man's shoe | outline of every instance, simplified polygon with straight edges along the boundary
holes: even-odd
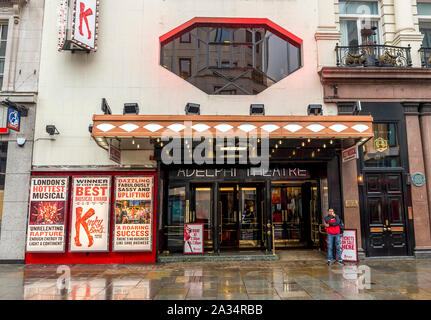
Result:
[[[327,264],[329,266],[333,263],[330,261],[328,261]]]
[[[341,265],[345,265],[346,264],[342,261],[337,261],[337,263]]]

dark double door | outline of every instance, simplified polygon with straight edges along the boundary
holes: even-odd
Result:
[[[404,256],[408,254],[408,230],[405,193],[402,173],[393,172],[391,173],[366,173],[364,177],[364,186],[366,195],[365,200],[365,229],[368,253],[369,256]]]
[[[264,245],[265,239],[263,224],[264,218],[264,184],[220,184],[216,183],[198,184],[175,183],[170,185],[168,192],[168,209],[166,230],[167,244],[168,251],[175,252],[182,251],[183,243],[183,234],[184,224],[195,223],[203,224],[204,251],[209,252],[218,251],[222,249],[255,248],[260,248]]]
[[[220,227],[219,234],[219,247],[223,249],[248,248],[259,248],[263,246],[265,237],[262,225],[264,213],[264,190],[263,186],[256,184],[248,184],[246,185],[234,184],[228,185],[220,185],[218,192],[218,219]]]

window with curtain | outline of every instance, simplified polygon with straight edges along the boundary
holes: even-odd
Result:
[[[419,29],[422,34],[424,34],[424,37],[422,45],[423,47],[430,48],[431,46],[431,3],[424,3],[418,2],[417,4],[417,8],[418,14],[420,18],[419,25]],[[422,22],[421,20],[422,17]]]
[[[380,18],[377,1],[370,2],[364,1],[339,1],[340,27],[342,37],[341,42],[342,46],[354,46],[370,44],[380,44]]]
[[[430,48],[431,46],[431,22],[420,22],[419,25],[420,32],[425,35],[424,36],[423,43],[422,42],[423,47]]]

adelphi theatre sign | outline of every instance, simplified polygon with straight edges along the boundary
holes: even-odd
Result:
[[[234,178],[242,176],[251,177],[262,177],[285,178],[292,178],[305,179],[310,177],[308,170],[297,168],[274,168],[266,170],[257,166],[256,168],[239,169],[235,168],[222,168],[200,169],[179,169],[174,172],[175,177],[180,178]]]

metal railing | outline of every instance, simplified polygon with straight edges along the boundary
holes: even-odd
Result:
[[[431,68],[431,48],[425,47],[421,47],[419,51],[421,54],[421,64],[423,68]]]
[[[412,66],[411,51],[410,45],[407,47],[399,47],[395,46],[371,44],[354,46],[340,46],[337,44],[335,49],[337,57],[337,66],[346,67],[379,67],[406,68]]]

